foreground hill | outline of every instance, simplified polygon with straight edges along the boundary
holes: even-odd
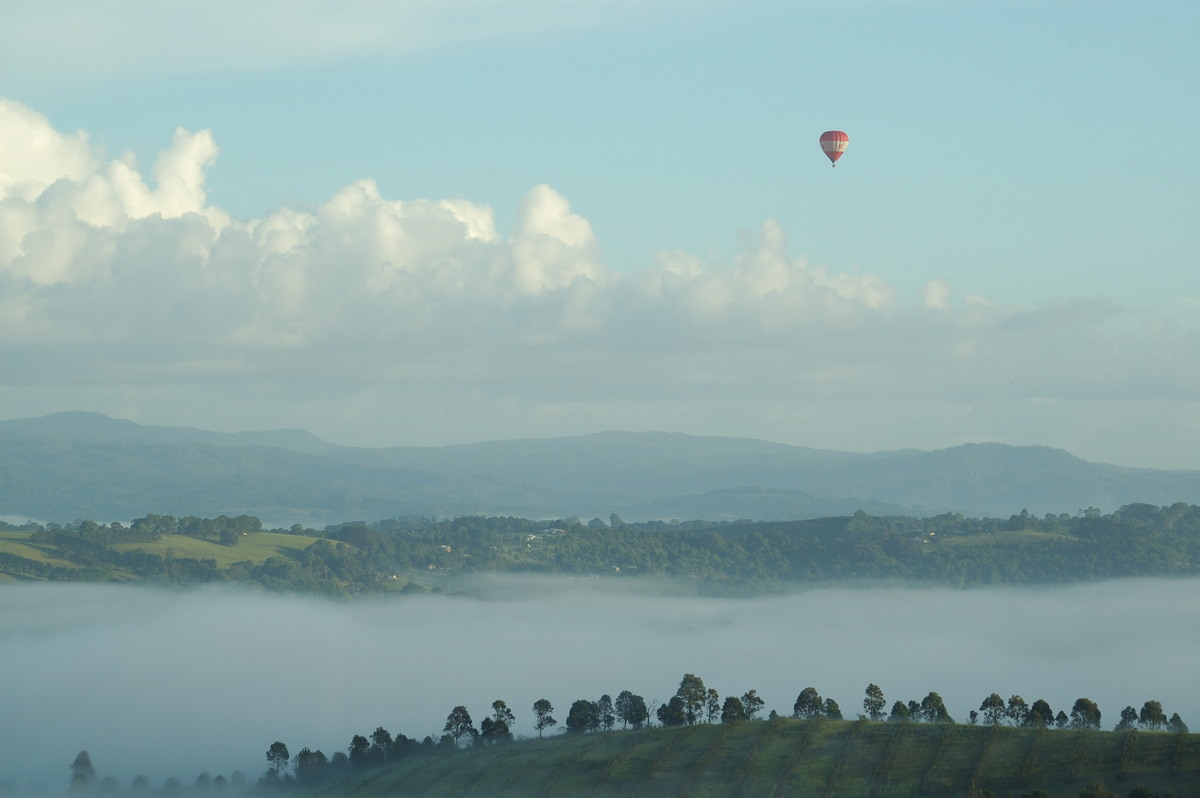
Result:
[[[605,517],[614,512],[629,521],[657,519],[760,520],[806,519],[865,511],[877,515],[931,515],[951,511],[973,516],[1007,517],[1025,508],[1037,516],[1096,507],[1107,511],[1135,501],[1163,505],[1200,499],[1200,471],[1162,471],[1089,463],[1057,449],[971,444],[933,452],[911,450],[858,455],[750,440],[660,433],[602,433],[586,436],[437,447],[356,448],[335,446],[297,430],[228,434],[185,428],[151,427],[88,413],[60,413],[42,418],[0,422],[0,515],[64,522],[80,518],[125,521],[150,512],[181,516],[254,515],[269,525],[317,524],[407,516],[514,515],[534,518]]]
[[[909,723],[897,724],[847,721],[774,719],[765,721],[566,736],[456,753],[413,758],[303,790],[308,795],[463,797],[467,798],[609,796],[765,797],[770,796],[965,796],[1044,793],[1050,797],[1074,798],[1082,794],[1128,794],[1139,787],[1148,794],[1191,796],[1200,777],[1200,735],[1142,731],[1112,732]]]

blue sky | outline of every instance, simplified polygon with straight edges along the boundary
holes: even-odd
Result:
[[[0,140],[0,310],[0,418],[86,408],[145,422],[229,429],[298,426],[345,444],[430,444],[633,428],[744,436],[836,449],[935,448],[978,440],[1055,445],[1089,459],[1150,467],[1200,467],[1200,360],[1196,217],[1200,6],[1190,2],[870,2],[548,2],[211,2],[205,5],[60,0],[10,5],[0,32],[0,89],[9,117]],[[850,133],[848,154],[831,170],[816,141],[830,127]],[[45,141],[35,158],[13,142]]]

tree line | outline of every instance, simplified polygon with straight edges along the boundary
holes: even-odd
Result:
[[[316,539],[297,557],[273,557],[264,562],[239,561],[220,569],[215,560],[162,556],[135,546],[171,534],[187,535],[234,547],[247,535],[263,530],[260,520],[247,516],[204,519],[149,515],[125,525],[79,521],[68,524],[0,525],[0,531],[30,531],[31,540],[78,567],[64,567],[0,551],[0,570],[33,578],[101,581],[115,577],[114,569],[159,583],[186,584],[222,581],[256,584],[270,589],[325,593],[373,592],[397,589],[393,574],[497,572],[591,575],[617,579],[646,575],[693,579],[708,593],[758,592],[775,584],[842,579],[899,579],[954,585],[1039,584],[1134,576],[1195,575],[1200,568],[1200,507],[1179,503],[1166,507],[1132,503],[1106,515],[1091,507],[1076,513],[1036,517],[1024,511],[1005,519],[975,519],[949,513],[927,518],[854,516],[783,522],[625,522],[617,515],[585,522],[575,518],[547,521],[507,517],[407,518],[337,524],[318,530],[297,525],[270,531]]]
[[[270,789],[314,784],[355,771],[409,758],[512,743],[516,715],[504,700],[497,700],[477,727],[465,705],[455,706],[448,715],[440,737],[426,736],[421,742],[401,734],[394,736],[380,726],[370,736],[354,735],[347,750],[331,755],[305,747],[292,757],[286,744],[277,740],[265,752],[269,765],[259,784]],[[595,700],[577,699],[572,702],[562,725],[566,735],[612,732],[620,722],[622,730],[650,727],[654,717],[663,728],[718,723],[728,724],[759,720],[765,703],[755,690],[723,697],[695,674],[685,673],[675,693],[666,703],[648,702],[627,689],[620,692],[615,700],[608,693]],[[1006,700],[994,692],[967,716],[970,724],[1080,730],[1101,730],[1101,711],[1095,702],[1083,696],[1075,701],[1069,714],[1062,709],[1056,713],[1043,698],[1029,703],[1017,694]],[[859,720],[877,722],[947,724],[955,723],[939,693],[930,691],[922,700],[896,701],[889,708],[882,689],[872,682],[866,688]],[[1158,700],[1145,701],[1140,712],[1129,706],[1122,710],[1114,732],[1133,729],[1188,734],[1188,727],[1176,712],[1169,719]],[[837,701],[823,696],[812,686],[800,690],[789,717],[804,720],[846,720]],[[541,697],[531,707],[533,726],[540,738],[544,732],[560,725],[550,700]],[[780,715],[773,709],[765,719],[775,720]]]

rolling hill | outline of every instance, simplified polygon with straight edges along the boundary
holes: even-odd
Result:
[[[1092,505],[1108,512],[1132,501],[1163,505],[1200,499],[1200,471],[1152,470],[1086,462],[1058,449],[972,443],[937,451],[910,450],[864,454],[829,451],[752,440],[662,433],[607,432],[575,437],[492,442],[441,447],[360,448],[335,446],[300,430],[220,434],[191,428],[146,426],[87,412],[0,422],[0,514],[63,522],[81,518],[124,521],[150,512],[183,515],[253,514],[269,525],[318,524],[405,516],[514,515],[529,517],[605,517],[614,512],[629,520],[681,518],[779,520],[850,514],[860,509],[875,515],[929,515],[946,512],[1003,518],[1026,509],[1035,514],[1074,512]]]
[[[1200,735],[1142,731],[1112,732],[936,724],[782,719],[608,733],[574,734],[459,752],[413,756],[394,764],[352,773],[302,791],[315,796],[460,796],[464,798],[682,796],[697,798],[824,795],[829,796],[1026,795],[1039,791],[1050,798],[1118,794],[1190,794],[1200,774]]]

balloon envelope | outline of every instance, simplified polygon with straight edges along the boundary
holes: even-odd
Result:
[[[845,151],[849,141],[849,136],[844,132],[835,130],[823,132],[820,137],[820,143],[822,150],[834,165]]]

